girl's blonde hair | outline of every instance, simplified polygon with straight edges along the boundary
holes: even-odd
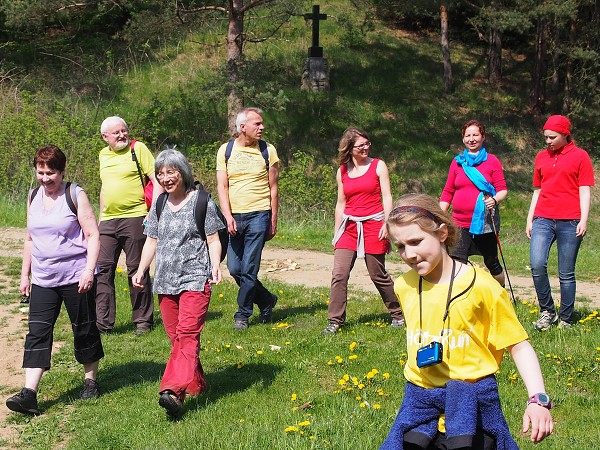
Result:
[[[423,194],[409,194],[403,196],[397,201],[388,218],[387,223],[388,231],[393,226],[405,225],[414,223],[424,230],[430,232],[437,232],[442,224],[446,226],[448,233],[445,243],[447,248],[453,247],[456,243],[459,235],[458,228],[453,221],[450,214],[442,210],[439,205],[438,200],[430,196]]]

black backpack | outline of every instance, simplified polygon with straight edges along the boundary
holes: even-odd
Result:
[[[200,182],[195,182],[198,193],[197,192],[194,214],[197,228],[203,240],[207,241],[204,226],[206,218],[208,201],[211,197]],[[227,249],[229,241],[229,234],[227,230],[227,222],[219,207],[215,204],[217,216],[218,216],[226,227],[218,231],[218,234],[222,249],[220,260],[222,263],[227,253]],[[164,192],[158,196],[156,203],[156,209],[157,219],[159,220],[166,203],[168,195],[168,193]]]
[[[260,151],[265,161],[266,167],[267,172],[269,172],[269,158],[268,147],[267,142],[263,140],[258,141]],[[236,140],[230,140],[226,147],[225,156],[225,160],[226,166],[231,155],[235,141]]]
[[[77,184],[69,182],[67,182],[65,188],[65,198],[68,206],[76,217],[78,213],[78,202],[76,190]],[[30,205],[37,194],[41,186],[35,187],[37,188],[32,189],[29,195],[29,203]]]

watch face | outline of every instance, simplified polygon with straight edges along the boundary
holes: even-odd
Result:
[[[541,404],[546,405],[550,403],[550,399],[548,395],[544,393],[540,393],[536,396],[538,397],[538,402]]]

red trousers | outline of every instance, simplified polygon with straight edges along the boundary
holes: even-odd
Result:
[[[200,343],[200,335],[204,326],[210,300],[211,286],[207,283],[203,292],[193,291],[185,291],[177,295],[158,295],[161,314],[164,327],[172,345],[170,357],[167,363],[160,385],[160,392],[168,389],[174,392],[183,401],[187,394],[196,395],[205,390],[206,385],[203,371],[199,357]]]

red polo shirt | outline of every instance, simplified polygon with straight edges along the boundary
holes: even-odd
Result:
[[[580,219],[581,215],[579,196],[579,186],[594,186],[594,175],[591,160],[587,152],[577,147],[572,141],[554,153],[547,149],[538,153],[535,159],[533,181],[533,186],[541,188],[534,213],[535,216],[551,219]]]

